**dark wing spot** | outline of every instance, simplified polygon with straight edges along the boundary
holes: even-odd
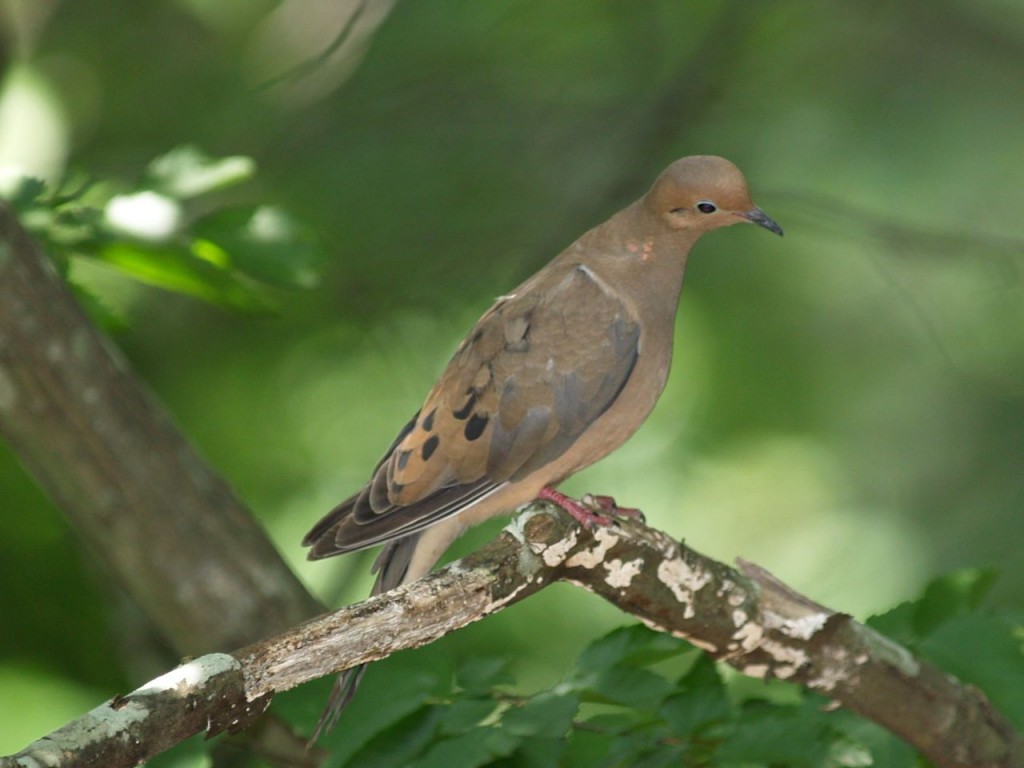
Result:
[[[468,441],[475,441],[483,434],[488,422],[488,417],[474,414],[467,423],[464,430],[464,435]]]
[[[475,389],[471,388],[467,390],[468,397],[466,402],[461,409],[453,413],[454,418],[460,420],[464,420],[468,418],[473,409],[476,404],[479,394]]]
[[[439,444],[439,439],[437,435],[433,435],[424,442],[421,447],[421,455],[424,462],[429,461],[430,458],[436,450]]]
[[[397,467],[399,471],[404,470],[406,467],[411,454],[411,450],[403,450],[399,452],[397,458]]]
[[[421,425],[424,430],[428,432],[433,430],[433,426],[434,420],[436,412],[436,408],[434,408],[425,416]]]

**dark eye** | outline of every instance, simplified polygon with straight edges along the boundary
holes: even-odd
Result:
[[[707,214],[714,213],[718,208],[712,203],[708,201],[700,201],[696,206],[697,210],[702,213]]]

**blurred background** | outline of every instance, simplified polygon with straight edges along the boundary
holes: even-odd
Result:
[[[683,154],[721,154],[745,170],[755,198],[787,231],[781,240],[752,227],[731,229],[702,241],[692,255],[678,320],[676,359],[666,393],[647,425],[618,453],[564,485],[567,491],[608,493],[709,556],[751,559],[818,601],[861,618],[915,595],[928,579],[956,566],[994,566],[1002,573],[993,599],[1010,608],[1024,603],[1024,11],[1019,0],[918,0],[902,3],[716,2],[408,2],[155,0],[1,1],[0,170],[57,180],[69,171],[132,182],[152,158],[186,142],[215,155],[247,155],[259,165],[257,199],[279,204],[306,223],[328,254],[318,285],[279,294],[276,313],[235,313],[140,285],[98,265],[72,264],[72,276],[127,321],[114,338],[209,461],[232,482],[312,589],[333,605],[364,597],[372,554],[308,564],[298,541],[319,516],[362,484],[382,450],[417,407],[465,331],[489,304],[589,228],[643,193],[664,165]],[[0,446],[0,754],[11,752],[120,690],[135,686],[167,664],[127,631],[131,612],[10,452]],[[587,641],[627,619],[574,588],[557,587],[428,648],[376,666],[366,680],[371,696],[402,670],[471,652],[508,656],[525,690],[554,683]],[[495,533],[493,527],[458,545],[463,552]]]

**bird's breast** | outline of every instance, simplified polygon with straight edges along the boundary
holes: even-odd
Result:
[[[559,481],[595,463],[615,450],[631,437],[649,416],[665,387],[671,362],[671,337],[666,344],[661,338],[648,340],[641,336],[641,346],[633,372],[616,399],[583,433],[573,446],[560,458],[552,468]]]

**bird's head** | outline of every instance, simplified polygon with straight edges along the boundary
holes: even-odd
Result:
[[[662,172],[644,199],[647,209],[673,229],[703,232],[741,222],[755,223],[781,236],[783,229],[751,200],[745,178],[736,166],[724,158],[713,156],[689,156],[675,161]]]

